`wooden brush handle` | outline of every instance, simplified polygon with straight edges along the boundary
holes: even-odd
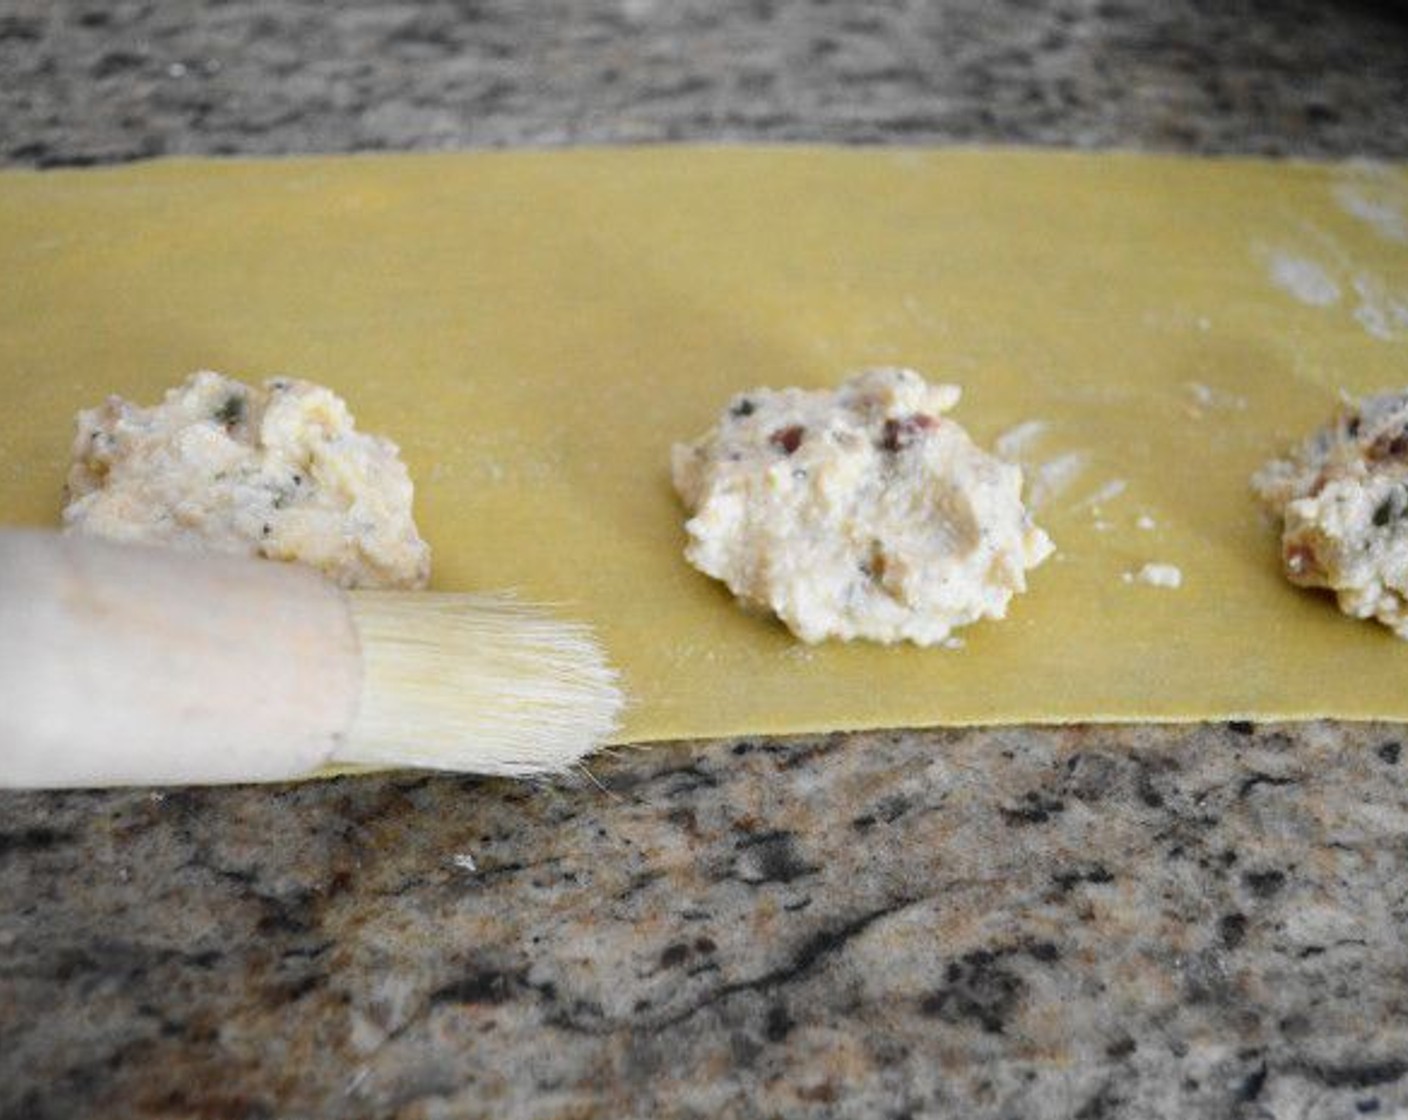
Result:
[[[39,531],[0,530],[0,787],[55,787],[275,780],[307,774],[326,760],[353,720],[362,678],[357,637],[344,594],[311,571],[286,564],[124,545]]]

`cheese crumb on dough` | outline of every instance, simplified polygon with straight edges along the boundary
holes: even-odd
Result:
[[[146,409],[114,396],[100,407],[79,412],[63,517],[67,530],[124,541],[255,555],[305,563],[347,588],[421,588],[429,581],[430,554],[412,519],[413,486],[396,446],[390,440],[357,432],[346,404],[332,391],[307,381],[275,378],[259,388],[204,370],[168,392],[160,404]]]
[[[1152,587],[1176,589],[1182,586],[1182,571],[1175,565],[1164,563],[1151,562],[1144,564],[1137,572],[1125,573],[1124,580],[1128,583],[1138,582]]]
[[[1346,403],[1330,423],[1285,457],[1268,462],[1252,479],[1253,490],[1267,510],[1281,521],[1283,570],[1289,580],[1300,586],[1333,590],[1341,610],[1356,618],[1374,618],[1408,639],[1408,443],[1408,392],[1370,396],[1355,404]]]
[[[931,385],[911,369],[883,368],[863,372],[831,391],[759,389],[734,398],[714,429],[693,443],[674,446],[673,482],[688,511],[686,557],[697,569],[724,582],[745,605],[773,612],[803,641],[863,638],[883,642],[945,643],[953,629],[985,618],[1003,618],[1012,595],[1026,590],[1026,573],[1052,553],[1052,544],[1022,506],[1022,470],[980,450],[958,424],[942,415],[960,400],[957,386]]]

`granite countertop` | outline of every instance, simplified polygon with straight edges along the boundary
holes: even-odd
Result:
[[[871,1117],[1343,1117],[1408,1110],[1408,808],[1402,726],[1238,725],[906,732],[682,744],[627,751],[591,766],[593,781],[540,785],[397,774],[281,788],[0,795],[0,1117]],[[15,0],[0,6],[0,155],[11,165],[88,164],[158,155],[707,139],[1042,143],[1207,152],[1403,157],[1408,145],[1408,14],[1396,4],[1083,0],[867,4],[546,0],[540,3],[235,2],[205,5]]]

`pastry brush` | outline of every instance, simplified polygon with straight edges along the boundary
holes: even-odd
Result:
[[[33,530],[0,530],[0,786],[42,788],[275,781],[308,776],[330,766],[420,767],[495,775],[551,774],[568,768],[611,734],[622,704],[617,678],[588,628],[510,599],[429,592],[345,592],[304,567],[265,560],[137,546]]]

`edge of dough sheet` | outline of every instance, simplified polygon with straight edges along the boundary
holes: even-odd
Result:
[[[113,393],[146,403],[199,367],[254,381],[283,372],[330,386],[349,402],[360,427],[397,440],[417,487],[416,518],[436,554],[436,588],[512,590],[593,625],[620,669],[632,702],[618,742],[936,726],[1209,720],[1408,719],[1408,645],[1280,577],[1274,527],[1259,515],[1248,484],[1254,470],[1326,420],[1339,397],[1403,387],[1408,338],[1408,183],[1403,165],[1009,149],[695,146],[156,161],[108,168],[0,171],[0,519],[54,525],[75,412]],[[682,558],[684,512],[669,486],[669,447],[706,429],[729,396],[756,386],[823,388],[871,365],[904,365],[964,389],[954,417],[985,449],[1016,429],[1025,433],[1013,455],[1042,490],[1035,517],[1058,547],[1003,619],[966,627],[955,650],[797,644],[778,624],[744,613]],[[1121,578],[1152,563],[1178,567],[1181,587],[1155,588]]]

